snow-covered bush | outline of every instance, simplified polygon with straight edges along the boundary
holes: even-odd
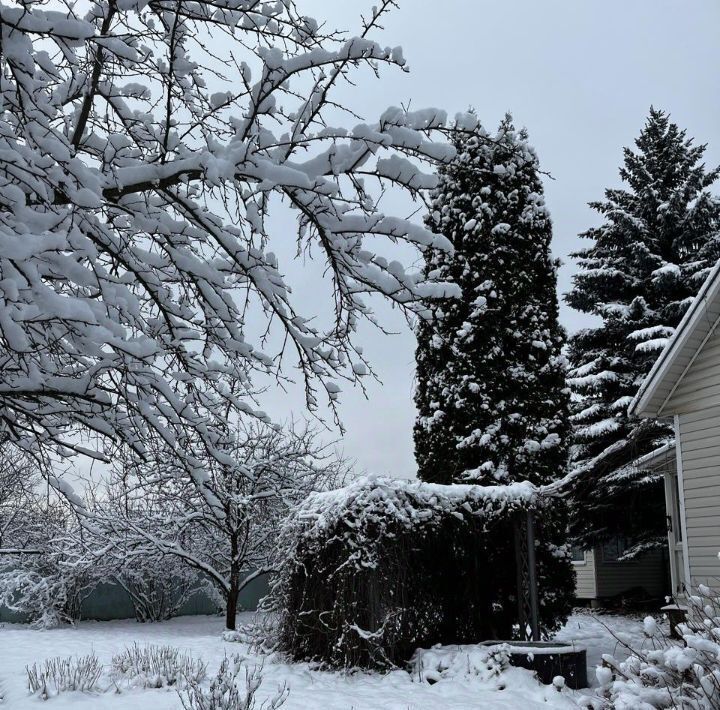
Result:
[[[297,659],[321,660],[335,666],[387,667],[407,662],[418,647],[509,638],[518,619],[516,567],[505,562],[514,556],[514,519],[528,508],[542,509],[545,504],[527,481],[504,486],[446,485],[368,477],[355,482],[343,489],[311,495],[287,522],[279,545],[286,557],[266,605],[279,613],[279,645]],[[544,631],[553,630],[565,619],[572,606],[574,585],[571,569],[568,574],[564,551],[537,545],[541,624]],[[542,524],[538,525],[538,541],[542,541]]]
[[[176,556],[156,554],[130,557],[111,575],[111,579],[121,586],[129,596],[134,610],[136,620],[140,622],[151,622],[167,620],[177,615],[185,604],[196,594],[201,591],[208,591],[208,585],[203,583],[196,571],[184,564]]]
[[[206,689],[197,682],[190,681],[187,688],[179,693],[184,710],[252,710],[257,707],[256,694],[263,680],[262,666],[245,666],[240,656],[235,655],[231,658],[225,657],[216,674]],[[289,694],[287,687],[282,686],[259,706],[259,710],[276,710],[283,705]],[[240,680],[241,672],[244,672],[244,682]]]
[[[131,647],[127,647],[120,653],[113,656],[111,666],[113,674],[128,679],[132,685],[148,688],[156,688],[186,684],[200,684],[206,676],[207,664],[181,653],[173,647],[149,645],[141,647],[136,643]]]
[[[77,547],[68,540],[78,526],[68,507],[42,489],[40,469],[32,459],[8,441],[0,443],[0,605],[20,613],[38,626],[47,627],[78,619],[82,600],[88,594],[95,582],[92,570],[73,559]]]
[[[686,710],[717,710],[720,706],[720,591],[701,584],[694,594],[688,596],[688,622],[678,626],[683,642],[675,642],[661,632],[659,624],[651,617],[645,619],[644,628],[648,649],[632,649],[627,660],[619,661],[608,655],[603,657],[603,665],[596,670],[605,706],[617,710],[650,710],[670,708],[682,708]]]
[[[101,571],[82,557],[77,541],[79,526],[67,507],[56,501],[46,505],[36,493],[17,512],[14,523],[18,548],[0,550],[0,604],[23,615],[37,627],[48,628],[79,619],[82,602],[101,579]]]
[[[42,699],[46,699],[61,692],[74,691],[91,692],[98,689],[98,682],[102,673],[102,665],[93,653],[86,656],[48,659],[41,664],[36,663],[26,669],[28,681],[28,689],[33,694],[39,694]]]
[[[66,569],[53,555],[33,555],[17,558],[0,568],[0,603],[12,611],[20,613],[37,628],[52,628],[62,624],[72,623],[80,618],[82,600],[90,593],[94,585],[86,574],[76,575],[74,571]]]
[[[440,646],[427,649],[419,649],[412,658],[410,664],[411,672],[419,679],[426,682],[433,683],[446,679],[460,679],[476,677],[484,681],[499,675],[510,666],[508,650],[501,647],[497,647],[490,649],[475,644],[469,645]]]
[[[273,657],[272,655],[277,649],[277,619],[275,615],[262,613],[255,614],[250,623],[240,625],[234,630],[224,630],[222,637],[225,642],[245,644],[249,647],[249,652],[256,655],[263,655],[266,661]]]

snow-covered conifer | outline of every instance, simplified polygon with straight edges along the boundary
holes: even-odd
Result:
[[[434,249],[426,252],[426,274],[456,284],[463,297],[449,301],[429,301],[432,317],[420,322],[418,330],[415,444],[418,474],[422,480],[448,484],[466,482],[493,485],[527,481],[539,486],[560,479],[566,472],[569,425],[569,396],[565,380],[565,365],[561,350],[565,336],[559,324],[556,285],[557,262],[550,255],[551,222],[544,200],[537,157],[524,131],[516,131],[508,115],[493,136],[480,129],[458,141],[456,158],[440,170],[440,183],[432,193],[432,205],[426,224],[449,239],[455,249],[451,255]],[[536,517],[540,552],[557,560],[552,570],[539,561],[538,572],[556,592],[557,614],[561,619],[574,593],[573,575],[565,545],[567,521],[565,503],[556,499]],[[516,569],[512,554],[505,559],[509,567],[493,569],[498,578]]]
[[[435,249],[426,252],[426,275],[456,283],[463,297],[446,302],[431,301],[432,319],[420,322],[418,330],[416,403],[419,411],[414,433],[419,476],[425,481],[493,484],[524,480],[543,485],[564,475],[567,455],[568,403],[556,291],[556,263],[550,255],[551,223],[544,199],[537,158],[524,131],[516,131],[508,116],[492,136],[479,129],[474,135],[460,139],[456,158],[440,170],[440,184],[432,193],[432,207],[425,224],[446,237],[456,249],[452,255]]]
[[[709,271],[720,256],[720,202],[707,191],[720,175],[718,170],[707,171],[702,161],[705,146],[695,144],[661,111],[652,108],[634,149],[626,148],[620,174],[624,187],[606,190],[605,200],[590,204],[603,218],[602,224],[583,233],[594,245],[575,254],[580,266],[566,300],[573,308],[603,319],[600,325],[581,330],[570,339],[570,383],[575,400],[572,468],[575,474],[572,533],[583,543],[592,544],[621,531],[641,547],[664,540],[663,490],[657,477],[636,471],[630,462],[672,439],[672,424],[661,420],[630,420],[626,412],[630,402]]]

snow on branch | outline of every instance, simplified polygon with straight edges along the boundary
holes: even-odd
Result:
[[[364,22],[361,37],[346,37],[301,14],[291,0],[267,4],[246,0],[109,0],[84,0],[67,10],[49,10],[28,1],[0,6],[3,59],[0,88],[0,429],[28,451],[48,443],[62,454],[85,453],[73,431],[91,432],[100,452],[107,441],[121,442],[145,456],[144,433],[154,431],[195,470],[206,455],[223,457],[217,434],[229,410],[265,418],[251,403],[257,376],[283,377],[282,365],[292,353],[304,382],[308,406],[318,407],[320,392],[333,407],[343,378],[354,383],[368,368],[354,339],[360,320],[374,318],[364,294],[380,294],[411,312],[424,313],[419,299],[434,295],[455,295],[451,287],[380,256],[365,237],[449,250],[448,241],[416,224],[381,213],[376,199],[391,187],[417,199],[433,183],[432,167],[453,156],[444,111],[388,109],[375,122],[337,125],[330,119],[353,114],[331,98],[334,87],[360,65],[406,67],[401,50],[382,46],[368,37],[392,2],[382,2]],[[317,313],[300,311],[271,248],[280,235],[269,233],[268,216],[280,202],[294,214],[299,255],[315,245],[326,265],[334,295],[334,317],[327,327],[315,323]],[[266,342],[247,324],[253,319],[281,332],[279,351],[264,352]]]

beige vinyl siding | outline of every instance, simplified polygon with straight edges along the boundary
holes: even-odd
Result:
[[[576,579],[576,597],[579,599],[593,599],[597,598],[595,575],[595,556],[593,550],[584,550],[585,561],[582,563],[573,563]]]
[[[678,413],[686,523],[688,560],[692,585],[709,581],[716,583],[720,573],[720,561],[717,556],[720,551],[720,337],[716,331],[710,338],[695,359],[669,399],[665,411]]]
[[[716,331],[706,343],[672,393],[666,406],[666,411],[678,414],[696,413],[706,409],[720,407],[720,339]]]
[[[666,558],[667,552],[663,549],[653,550],[633,560],[613,562],[603,562],[601,550],[597,548],[596,555],[596,572],[597,596],[601,598],[612,597],[636,588],[642,588],[650,597],[660,597],[667,594],[669,588],[668,565]]]

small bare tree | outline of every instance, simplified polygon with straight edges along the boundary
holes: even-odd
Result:
[[[176,558],[211,582],[225,601],[227,629],[234,629],[240,593],[249,583],[274,570],[274,544],[282,522],[291,508],[311,492],[336,486],[343,481],[348,470],[347,464],[331,447],[320,443],[314,430],[307,426],[300,429],[279,429],[250,420],[234,428],[225,449],[229,464],[209,466],[202,481],[188,478],[172,453],[168,452],[162,465],[158,465],[161,455],[153,456],[151,466],[117,466],[108,494],[100,496],[84,514],[87,550],[90,556],[99,551],[105,561],[115,557],[119,564],[130,558],[156,558],[160,555]]]

